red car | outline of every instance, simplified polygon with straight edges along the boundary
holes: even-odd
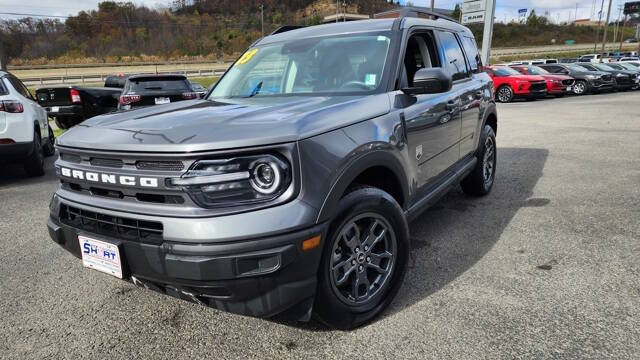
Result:
[[[500,102],[511,102],[514,98],[518,97],[522,98],[533,99],[546,96],[547,90],[545,79],[539,76],[527,75],[523,75],[517,71],[507,66],[489,66],[484,68],[493,81],[496,100]]]
[[[547,92],[549,95],[553,95],[560,97],[572,92],[575,79],[569,76],[552,74],[542,68],[535,66],[516,65],[511,67],[513,68],[522,74],[527,75],[535,75],[540,76],[545,79],[547,87]]]

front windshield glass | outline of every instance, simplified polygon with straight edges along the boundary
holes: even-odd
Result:
[[[220,81],[210,95],[210,98],[222,98],[316,94],[341,94],[366,93],[371,92],[380,86],[391,40],[390,32],[371,33],[301,39],[255,47],[249,50],[240,58]]]
[[[492,69],[495,75],[500,76],[521,75],[522,74],[512,68],[506,67],[497,67]]]
[[[599,71],[594,66],[585,64],[579,64],[578,67],[581,68],[581,71]]]
[[[617,70],[625,70],[625,68],[617,64],[608,64],[607,66]]]
[[[532,75],[546,75],[550,74],[549,72],[544,69],[537,66],[531,66],[529,69],[529,74]]]
[[[635,66],[630,63],[619,63],[618,66],[620,66],[624,68],[625,69],[629,70],[636,71],[638,70],[636,66]]]
[[[572,70],[574,71],[581,72],[592,71],[580,65],[569,65],[568,67]]]
[[[595,67],[600,70],[610,71],[615,69],[607,65],[603,64],[594,64],[594,68]]]

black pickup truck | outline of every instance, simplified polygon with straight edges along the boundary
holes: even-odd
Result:
[[[94,116],[114,111],[117,109],[119,97],[122,91],[122,88],[110,87],[90,87],[67,86],[61,87],[40,88],[36,90],[36,98],[38,103],[46,110],[49,117],[53,117],[57,126],[62,129],[67,129],[85,120]]]

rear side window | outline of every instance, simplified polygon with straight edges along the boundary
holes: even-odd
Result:
[[[125,92],[132,93],[150,91],[191,91],[186,79],[173,77],[148,77],[150,78],[140,77],[141,78],[130,79]]]
[[[0,78],[0,95],[8,95],[8,91],[5,86],[3,80],[7,78]]]
[[[11,75],[10,74],[8,78],[11,83],[14,89],[23,96],[27,98],[32,98],[31,94],[29,92],[23,84],[18,79]]]
[[[454,81],[468,77],[468,72],[466,62],[461,48],[456,37],[453,33],[442,31],[439,36],[444,51],[445,61],[444,67],[449,71]]]
[[[472,72],[476,73],[480,72],[479,70],[482,65],[481,58],[476,45],[475,39],[465,36],[461,36],[463,46],[468,58],[470,67]]]

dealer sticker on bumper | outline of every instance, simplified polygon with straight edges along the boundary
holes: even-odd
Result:
[[[82,256],[83,266],[93,269],[121,278],[123,278],[121,260],[118,246],[114,244],[82,236],[78,236]]]

